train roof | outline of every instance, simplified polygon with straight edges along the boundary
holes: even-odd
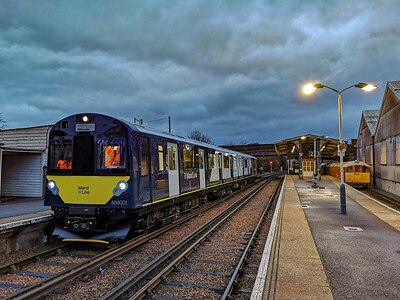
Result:
[[[356,165],[360,165],[369,167],[371,166],[366,163],[361,161],[356,160],[354,161],[350,161],[344,162],[343,166],[346,167],[348,167]],[[338,166],[341,164],[339,163],[331,163],[330,166]]]
[[[161,132],[139,125],[132,125],[135,126],[137,131],[148,134],[156,135],[157,136],[175,140],[188,143],[199,146],[214,149],[221,152],[237,155],[248,158],[254,158],[255,160],[255,157],[247,154],[235,151],[210,144],[184,137],[170,133]]]
[[[124,124],[127,127],[133,131],[141,132],[142,133],[149,134],[186,143],[198,146],[203,147],[214,149],[217,151],[235,155],[239,155],[245,158],[249,158],[256,159],[255,157],[247,154],[235,151],[217,146],[199,141],[177,135],[170,133],[162,132],[152,129],[146,127],[142,125],[134,124],[130,122],[123,119],[118,118],[107,115],[96,113],[79,113],[69,116],[70,117],[88,115],[96,116],[96,115],[117,120]]]

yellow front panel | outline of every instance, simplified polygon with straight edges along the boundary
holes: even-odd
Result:
[[[119,181],[123,180],[127,182],[129,180],[129,176],[47,176],[47,180],[54,180],[59,190],[59,195],[64,203],[69,204],[106,204],[113,196],[113,190]]]

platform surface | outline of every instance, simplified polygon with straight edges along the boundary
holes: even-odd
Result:
[[[51,216],[52,212],[48,206],[44,206],[43,199],[39,198],[26,198],[24,199],[19,199],[0,203],[0,230],[8,229],[29,224],[48,220]]]
[[[304,180],[299,180],[297,176],[287,176],[283,194],[281,229],[281,236],[279,244],[278,264],[276,274],[277,280],[274,299],[400,299],[400,213],[384,206],[348,186],[346,187],[347,197],[347,215],[342,215],[340,211],[339,196],[339,181],[332,177],[327,176],[322,178],[317,189],[311,188],[311,182]]]

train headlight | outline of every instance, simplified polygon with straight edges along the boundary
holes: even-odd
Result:
[[[59,190],[55,181],[54,180],[50,180],[47,184],[48,189],[55,195],[57,195],[59,191]]]
[[[114,196],[119,196],[128,189],[128,183],[126,181],[120,180],[122,181],[119,181],[113,191]]]

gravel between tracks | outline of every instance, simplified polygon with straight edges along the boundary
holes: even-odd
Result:
[[[45,297],[47,299],[61,299],[59,295],[61,294],[63,300],[74,299],[92,299],[99,298],[109,292],[112,288],[120,283],[126,278],[136,272],[160,254],[167,250],[193,231],[198,228],[225,209],[246,193],[246,190],[241,192],[217,206],[203,213],[197,217],[174,229],[167,232],[160,237],[153,240],[123,256],[123,260],[119,261],[115,261],[106,264],[102,267],[105,271],[101,273],[96,270],[88,274],[87,282],[83,282],[79,277],[70,284],[62,289],[53,292]]]

